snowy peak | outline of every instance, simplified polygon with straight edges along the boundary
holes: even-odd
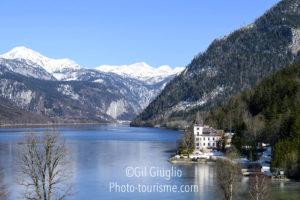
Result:
[[[58,80],[76,80],[78,73],[82,69],[77,63],[72,60],[66,58],[62,59],[53,59],[45,56],[31,49],[22,46],[14,48],[8,52],[0,56],[0,58],[11,60],[25,60],[26,64],[31,65],[37,68],[41,67],[53,76]],[[184,68],[181,67],[173,68],[167,65],[164,65],[156,68],[151,66],[144,62],[140,62],[129,65],[111,66],[112,65],[104,65],[94,68],[100,72],[113,73],[126,77],[134,78],[144,82],[148,84],[155,84],[164,80],[181,72]]]
[[[31,49],[21,46],[20,47],[16,47],[14,48],[10,51],[2,55],[0,55],[0,57],[7,59],[24,59],[36,64],[44,68],[44,69],[50,73],[57,72],[59,72],[65,69],[78,69],[81,67],[73,61],[69,59],[63,58],[65,59],[52,59],[45,56]]]
[[[110,72],[115,73],[119,75],[123,75],[127,76],[141,80],[146,81],[150,79],[156,78],[161,77],[159,78],[164,78],[172,75],[180,73],[184,68],[182,67],[171,68],[170,66],[166,65],[161,66],[157,68],[155,68],[151,66],[144,62],[139,62],[141,63],[137,63],[129,65],[122,65],[118,66],[104,65],[97,67],[96,69],[103,72]]]

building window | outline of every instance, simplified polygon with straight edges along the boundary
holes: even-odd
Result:
[[[199,130],[199,127],[197,127],[197,130]]]
[[[212,139],[215,140],[215,138]]]
[[[199,143],[196,143],[196,146],[199,147]]]
[[[208,140],[210,140],[210,137],[208,137]]]
[[[203,143],[203,146],[205,146],[205,143]]]
[[[208,146],[210,146],[210,143],[208,143]]]

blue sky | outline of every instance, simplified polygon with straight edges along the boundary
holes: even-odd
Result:
[[[94,67],[104,64],[116,65],[123,64],[129,64],[142,61],[154,66],[167,64],[173,66],[186,66],[196,54],[205,50],[212,40],[225,35],[240,27],[252,22],[279,0],[25,0],[1,0],[0,7],[1,30],[0,35],[1,40],[0,47],[0,53],[4,53],[16,46],[25,46],[40,52],[49,57],[57,58],[68,57],[86,67]]]

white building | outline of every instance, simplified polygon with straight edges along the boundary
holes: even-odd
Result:
[[[223,131],[213,129],[212,127],[206,126],[200,123],[201,124],[195,124],[194,127],[194,132],[195,146],[196,150],[214,149],[219,147],[219,143],[222,137],[223,133]]]

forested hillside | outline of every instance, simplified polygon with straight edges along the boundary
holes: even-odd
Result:
[[[0,126],[11,126],[22,125],[41,124],[45,124],[52,123],[51,119],[45,116],[38,114],[32,113],[22,109],[18,108],[14,103],[7,99],[0,97]]]
[[[243,90],[251,87],[266,77],[279,70],[299,60],[300,40],[300,0],[282,0],[253,23],[234,32],[224,38],[215,40],[208,48],[205,52],[196,56],[182,73],[168,84],[157,98],[133,121],[131,125],[136,126],[152,126],[183,127],[187,125],[197,111],[206,111],[225,102],[232,96]]]
[[[245,91],[229,100],[227,104],[216,108],[208,113],[206,120],[207,123],[215,127],[235,132],[236,134],[233,141],[236,147],[240,148],[245,145],[255,147],[259,142],[270,143],[273,148],[272,168],[281,168],[285,170],[289,177],[300,179],[300,63],[282,70],[276,73],[269,78],[264,80],[252,89]]]

